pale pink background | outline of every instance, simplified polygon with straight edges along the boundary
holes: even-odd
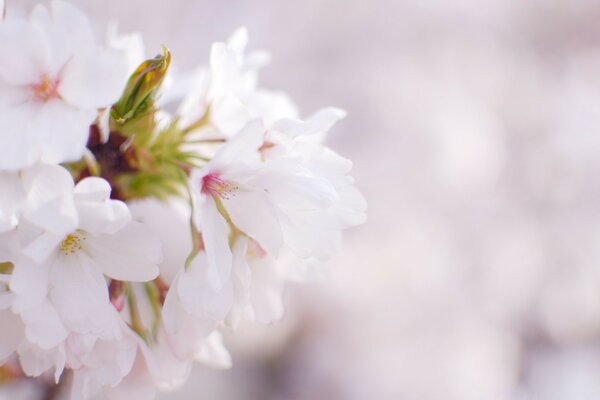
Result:
[[[270,49],[274,63],[261,74],[263,86],[289,91],[306,115],[322,106],[339,105],[350,114],[332,133],[329,144],[355,162],[354,176],[370,203],[369,223],[347,233],[345,252],[337,261],[330,283],[295,288],[288,293],[289,311],[284,323],[270,328],[247,328],[228,338],[236,367],[223,373],[197,367],[188,385],[180,392],[162,395],[162,399],[269,400],[583,400],[600,398],[600,47],[600,3],[592,0],[458,0],[361,0],[245,1],[139,0],[75,1],[92,16],[100,34],[108,19],[117,19],[123,31],[140,30],[145,36],[149,56],[159,51],[163,43],[169,46],[181,71],[207,61],[210,42],[225,39],[236,26],[248,26],[252,48]],[[34,1],[8,0],[9,6],[26,7]]]

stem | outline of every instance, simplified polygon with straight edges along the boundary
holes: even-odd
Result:
[[[151,281],[144,284],[147,296],[150,302],[153,312],[154,316],[154,320],[152,328],[152,336],[156,339],[159,331],[161,319],[161,303],[160,298],[161,296],[160,291],[155,281]]]
[[[128,304],[130,312],[131,323],[131,327],[139,336],[143,338],[146,343],[148,343],[148,336],[147,331],[143,324],[137,305],[137,300],[135,296],[131,282],[126,282],[126,287]]]

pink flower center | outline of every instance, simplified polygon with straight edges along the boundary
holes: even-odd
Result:
[[[223,180],[217,174],[211,173],[206,175],[202,179],[202,184],[201,191],[206,194],[223,199],[229,199],[230,197],[235,195],[235,191],[239,189],[239,187],[231,184]]]
[[[48,101],[51,99],[59,97],[58,89],[60,82],[58,79],[51,79],[48,75],[44,75],[39,83],[32,84],[31,87],[33,91],[35,99],[44,102]]]

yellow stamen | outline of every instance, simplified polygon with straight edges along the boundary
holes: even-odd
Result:
[[[60,249],[64,255],[75,254],[77,251],[82,249],[82,244],[81,242],[86,240],[84,232],[78,229],[75,233],[67,235],[60,245]]]

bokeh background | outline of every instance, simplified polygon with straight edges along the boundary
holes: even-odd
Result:
[[[92,17],[101,36],[108,21],[117,20],[121,31],[141,31],[150,57],[168,45],[181,72],[206,62],[211,42],[225,39],[240,24],[249,27],[252,49],[269,49],[274,62],[261,75],[262,86],[289,92],[306,116],[322,106],[338,105],[350,113],[329,137],[330,146],[355,161],[354,174],[370,205],[368,224],[346,233],[345,252],[335,261],[329,282],[292,287],[287,292],[288,314],[282,323],[268,328],[246,327],[226,339],[235,359],[232,371],[213,371],[198,365],[188,385],[178,392],[164,394],[161,399],[270,400],[583,400],[600,398],[600,118],[600,2],[593,0],[314,0],[292,1],[268,0],[74,0]],[[32,0],[8,0],[9,8],[30,9]]]

